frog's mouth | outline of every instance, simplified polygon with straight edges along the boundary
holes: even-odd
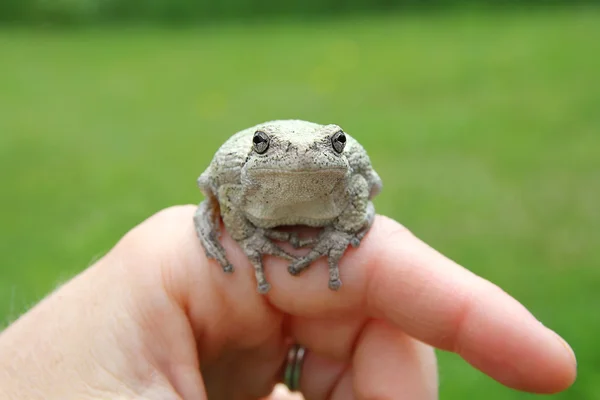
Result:
[[[246,176],[249,184],[244,194],[243,209],[248,216],[257,226],[270,227],[281,225],[294,225],[298,224],[314,226],[320,226],[329,222],[336,218],[346,206],[348,197],[346,191],[348,184],[347,168],[309,169],[285,169],[263,168],[254,170]]]
[[[327,174],[338,175],[340,174],[345,175],[348,169],[346,166],[332,167],[324,168],[320,166],[299,166],[295,168],[261,167],[259,168],[255,167],[247,172],[247,176],[256,178],[263,177],[269,177],[280,174]]]

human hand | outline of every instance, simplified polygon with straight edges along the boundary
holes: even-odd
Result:
[[[265,270],[273,289],[265,296],[257,294],[253,271],[237,245],[224,231],[222,241],[236,272],[226,275],[214,261],[207,260],[192,225],[193,206],[179,206],[162,211],[133,229],[102,259],[58,289],[0,334],[0,398],[15,399],[204,399],[257,399],[269,395],[278,379],[289,347],[288,337],[308,348],[300,383],[306,399],[436,399],[438,391],[436,362],[433,347],[455,352],[477,368],[503,384],[524,391],[548,393],[564,390],[576,379],[576,361],[571,349],[560,337],[537,321],[523,306],[494,285],[445,258],[390,219],[379,216],[358,249],[349,248],[340,265],[343,287],[337,292],[327,289],[328,271],[323,259],[299,276],[289,276],[286,261],[266,256]]]

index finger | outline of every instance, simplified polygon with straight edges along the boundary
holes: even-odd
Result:
[[[439,253],[421,241],[393,220],[379,216],[358,249],[349,249],[339,264],[343,285],[338,293],[326,289],[327,267],[322,259],[299,277],[286,276],[286,270],[281,260],[267,264],[269,278],[274,285],[268,299],[275,305],[291,314],[316,316],[331,315],[332,311],[363,313],[372,318],[384,318],[415,338],[440,349],[456,352],[472,365],[509,387],[532,392],[550,393],[564,390],[573,383],[576,375],[576,362],[572,350],[559,336],[542,325],[525,307],[494,284],[477,276]]]

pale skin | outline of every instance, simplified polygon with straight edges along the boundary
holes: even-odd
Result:
[[[569,346],[555,333],[543,325],[519,303],[496,286],[441,255],[394,221],[379,215],[358,248],[349,248],[339,263],[344,286],[336,292],[316,283],[328,279],[327,260],[320,259],[300,276],[292,276],[287,272],[288,261],[267,255],[264,260],[265,273],[273,286],[267,295],[257,293],[253,267],[237,243],[224,230],[221,241],[236,269],[236,274],[224,274],[217,261],[207,258],[197,239],[192,219],[196,206],[181,206],[161,211],[130,231],[106,256],[48,296],[0,334],[0,399],[255,399],[284,396],[273,391],[291,339],[309,348],[300,384],[306,399],[436,399],[438,394],[437,368],[433,347],[456,352],[469,363],[502,384],[520,390],[539,393],[554,393],[568,388],[576,378],[576,360]]]

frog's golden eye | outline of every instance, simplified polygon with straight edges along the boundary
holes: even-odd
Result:
[[[334,149],[337,153],[342,153],[343,150],[346,144],[346,136],[343,131],[337,131],[331,138],[332,145]]]
[[[253,147],[255,151],[259,154],[261,154],[265,153],[269,146],[269,138],[266,133],[265,133],[261,131],[256,131],[253,137]]]

